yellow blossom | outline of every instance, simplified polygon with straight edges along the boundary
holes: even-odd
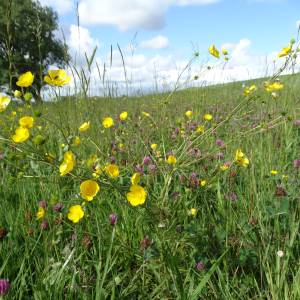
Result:
[[[91,201],[96,196],[100,189],[100,188],[97,182],[93,180],[87,180],[83,182],[82,182],[80,186],[80,193],[82,198],[88,201]]]
[[[106,174],[113,178],[115,178],[119,176],[119,169],[117,165],[113,164],[110,164],[106,166],[105,169]]]
[[[208,50],[211,55],[217,58],[220,58],[220,54],[219,52],[215,46],[216,45],[211,45]]]
[[[200,180],[199,184],[200,184],[201,187],[204,187],[206,184],[206,180]]]
[[[186,111],[185,114],[185,116],[188,118],[192,118],[193,114],[193,112],[189,110],[190,111]]]
[[[196,130],[197,133],[201,134],[205,132],[205,126],[203,125],[199,125]]]
[[[223,47],[222,48],[222,54],[224,55],[228,55],[228,50]]]
[[[60,87],[66,85],[71,81],[71,77],[67,75],[66,71],[61,69],[56,69],[58,70],[49,70],[47,75],[44,77],[44,81],[50,85],[54,86],[58,86]]]
[[[266,91],[271,93],[275,91],[282,90],[284,86],[283,83],[279,82],[280,81],[276,81],[272,83],[268,82],[265,82],[264,84]]]
[[[80,219],[82,219],[84,215],[84,212],[81,205],[74,205],[69,208],[68,219],[74,223],[78,223]]]
[[[286,56],[290,54],[292,50],[292,44],[290,43],[287,47],[283,47],[282,50],[278,53],[278,57],[280,58]]]
[[[140,183],[140,179],[141,177],[140,173],[136,173],[138,172],[134,173],[132,177],[131,176],[131,181],[132,185],[138,185]]]
[[[28,128],[20,127],[19,127],[15,130],[15,134],[12,136],[12,140],[16,143],[21,143],[26,141],[27,139],[28,141],[29,136],[30,136]]]
[[[102,124],[104,128],[109,128],[113,126],[114,124],[114,122],[112,118],[111,117],[107,117],[103,119]]]
[[[244,92],[244,96],[247,96],[255,92],[257,89],[256,85],[253,85],[245,87]]]
[[[157,149],[158,145],[154,143],[152,144],[150,145],[152,146],[150,146],[153,151],[155,151]]]
[[[34,75],[29,71],[19,76],[18,81],[16,83],[17,86],[22,87],[27,87],[31,86],[34,80]]]
[[[171,165],[172,165],[176,164],[177,160],[175,156],[173,155],[169,155],[167,159],[167,163]]]
[[[86,131],[90,128],[90,121],[86,122],[83,122],[85,123],[81,124],[78,130],[81,132],[85,132]]]
[[[29,129],[33,127],[34,122],[34,118],[29,116],[25,116],[19,119],[19,125],[22,127],[27,128]]]
[[[276,170],[271,170],[270,173],[272,175],[277,175],[278,173],[278,171]]]
[[[14,93],[14,97],[17,98],[21,98],[22,96],[22,92],[18,90],[15,90]]]
[[[204,118],[205,121],[211,121],[213,118],[214,117],[210,114],[205,114],[203,118]]]
[[[38,209],[38,213],[37,211],[36,216],[37,220],[44,218],[45,214],[45,209],[43,207],[39,207]]]
[[[130,192],[126,194],[127,199],[132,206],[136,206],[144,204],[147,196],[147,193],[143,187],[138,185],[132,185],[130,188]]]
[[[128,115],[129,114],[125,111],[123,112],[119,115],[119,117],[121,121],[125,121],[127,119]]]
[[[245,156],[241,149],[237,149],[236,152],[235,156],[235,160],[237,164],[244,167],[248,167],[249,163],[249,159],[246,157]]]
[[[79,137],[77,135],[74,139],[74,145],[79,146],[81,143],[81,141]]]
[[[197,209],[195,208],[191,208],[188,212],[189,215],[195,217],[197,214]]]
[[[8,97],[0,94],[0,112],[4,112],[2,111],[6,110],[7,107],[11,101],[12,100]]]
[[[61,165],[60,166],[59,171],[60,169],[60,176],[64,176],[72,171],[75,165],[75,159],[74,154],[70,151],[66,151],[64,155],[64,159]]]
[[[142,114],[147,117],[150,117],[150,114],[146,112],[143,111]]]

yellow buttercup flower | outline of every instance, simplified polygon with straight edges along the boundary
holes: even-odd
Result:
[[[265,82],[264,84],[266,91],[271,93],[275,91],[282,90],[284,87],[283,83],[279,82],[280,81],[276,81],[272,83],[268,82]]]
[[[38,212],[37,211],[36,216],[37,220],[44,218],[45,214],[45,209],[43,207],[39,207]]]
[[[220,54],[219,52],[215,46],[216,45],[211,45],[208,50],[211,55],[217,58],[220,58]]]
[[[61,69],[56,69],[58,70],[49,70],[47,75],[44,77],[44,81],[50,85],[54,86],[58,86],[60,87],[66,85],[71,82],[71,77],[67,75],[66,71]]]
[[[134,173],[132,177],[131,176],[131,181],[132,185],[138,185],[140,183],[140,179],[141,177],[140,173]]]
[[[286,56],[290,54],[292,50],[292,44],[290,44],[286,47],[283,47],[282,50],[278,53],[278,57],[280,58]]]
[[[277,175],[278,173],[278,171],[276,170],[272,170],[270,171],[271,175]]]
[[[130,188],[130,192],[126,194],[127,199],[132,206],[136,206],[144,204],[147,196],[147,193],[143,187],[138,185],[132,185]]]
[[[17,86],[22,87],[27,87],[31,86],[34,80],[34,75],[29,71],[25,73],[20,75],[17,82],[16,83]]]
[[[150,146],[153,151],[155,151],[157,149],[158,145],[154,143],[152,144],[150,145],[152,146]]]
[[[87,180],[83,182],[82,182],[80,186],[80,193],[82,198],[88,201],[92,201],[95,196],[96,196],[100,189],[100,188],[97,182],[93,180]]]
[[[106,174],[113,178],[115,178],[119,176],[119,169],[117,165],[113,164],[110,164],[106,166],[105,169]]]
[[[24,116],[26,117],[23,117],[19,119],[19,123],[21,127],[27,128],[29,129],[33,127],[34,122],[34,118],[29,116]]]
[[[176,164],[177,160],[175,156],[173,155],[169,155],[167,159],[167,163],[171,165],[172,165]]]
[[[86,122],[85,122],[82,124],[81,125],[78,130],[81,132],[83,132],[87,131],[90,127],[90,121]]]
[[[81,205],[74,205],[69,208],[68,219],[74,223],[78,223],[83,217],[84,216],[84,212]]]
[[[147,117],[150,117],[150,114],[146,112],[143,111],[142,114]]]
[[[119,117],[121,121],[125,121],[127,119],[128,115],[129,114],[125,111],[123,112],[119,115]]]
[[[205,121],[211,121],[213,118],[214,117],[210,114],[205,114],[203,118],[204,118]]]
[[[21,98],[22,96],[22,92],[18,90],[15,90],[14,93],[14,97],[17,98]]]
[[[109,128],[113,126],[114,124],[114,122],[112,118],[111,117],[107,117],[103,119],[102,124],[104,128]]]
[[[197,209],[195,208],[191,208],[188,212],[188,213],[190,216],[194,216],[194,218],[197,214]]]
[[[245,87],[244,92],[244,96],[248,96],[255,92],[257,89],[256,85],[250,85],[252,86],[247,87],[249,86]]]
[[[237,149],[239,150],[236,150],[235,159],[236,163],[241,166],[246,167],[248,167],[249,163],[249,159],[246,157],[245,156],[241,149]]]
[[[205,126],[203,125],[199,125],[196,130],[197,133],[201,134],[205,132]]]
[[[201,187],[204,187],[206,184],[206,180],[200,180],[199,184],[200,184]]]
[[[72,171],[75,165],[75,159],[74,154],[70,151],[66,151],[64,155],[64,159],[62,163],[59,168],[60,172],[60,176],[64,176]]]
[[[193,112],[189,110],[190,111],[186,111],[185,114],[185,116],[188,118],[192,118],[193,114]]]
[[[15,130],[15,134],[12,136],[12,140],[16,143],[20,143],[24,142],[29,139],[29,135],[30,136],[28,128],[20,127],[19,127]]]
[[[0,94],[0,112],[4,111],[4,109],[5,111],[7,107],[11,101],[11,99],[9,98],[10,97],[4,96]]]

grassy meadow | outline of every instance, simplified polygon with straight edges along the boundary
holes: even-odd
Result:
[[[3,299],[227,299],[300,299],[299,227],[300,219],[299,169],[300,163],[300,78],[297,74],[279,77],[284,88],[272,94],[265,89],[263,80],[255,80],[244,84],[257,87],[246,94],[241,82],[181,90],[171,94],[155,94],[138,97],[108,98],[63,97],[57,101],[35,104],[11,102],[0,114],[0,204],[0,278],[9,279],[10,289]],[[22,117],[30,117],[22,127],[31,133],[23,142],[16,131]],[[80,186],[85,180],[92,180],[86,191]],[[80,213],[69,211],[73,206],[80,207]],[[79,128],[85,121],[90,124]],[[139,191],[131,190],[134,185]]]

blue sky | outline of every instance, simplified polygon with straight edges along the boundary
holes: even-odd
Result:
[[[58,11],[61,26],[66,34],[72,53],[80,51],[78,43],[82,51],[89,51],[97,44],[99,48],[98,57],[103,62],[107,56],[111,43],[115,48],[118,42],[126,54],[126,48],[137,32],[135,41],[136,47],[135,51],[137,62],[132,63],[141,67],[155,57],[161,66],[163,64],[163,72],[168,67],[172,68],[171,61],[184,63],[192,54],[194,49],[199,50],[200,54],[207,58],[207,49],[210,44],[215,44],[219,47],[226,44],[234,56],[231,68],[238,68],[238,75],[241,73],[240,65],[253,70],[253,78],[255,65],[259,65],[264,57],[274,57],[274,53],[279,51],[283,46],[287,45],[292,37],[297,38],[297,23],[300,19],[300,0],[294,0],[79,0],[80,26],[80,39],[78,38],[76,13],[76,0],[41,0],[42,4],[51,6]],[[249,65],[253,59],[253,65]]]

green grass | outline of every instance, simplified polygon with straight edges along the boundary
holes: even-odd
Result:
[[[4,156],[0,161],[1,178],[0,197],[0,227],[6,229],[7,235],[0,240],[0,278],[8,278],[13,286],[6,299],[242,299],[300,299],[299,182],[299,169],[294,168],[293,161],[300,158],[299,147],[300,127],[293,124],[299,118],[300,94],[299,76],[287,76],[282,78],[285,87],[276,101],[263,89],[261,81],[255,82],[259,87],[254,98],[241,107],[237,113],[227,120],[234,108],[245,100],[241,83],[179,91],[166,101],[167,95],[151,95],[129,99],[83,99],[70,97],[58,102],[25,108],[13,118],[10,112],[18,109],[14,103],[0,116],[2,140],[0,146]],[[85,216],[79,223],[73,224],[66,218],[70,205],[84,203],[79,194],[79,185],[85,179],[92,178],[92,169],[87,167],[86,160],[96,154],[102,167],[114,156],[120,169],[120,176],[114,180],[102,174],[98,180],[101,190],[93,201],[85,205]],[[153,174],[146,169],[141,181],[148,193],[145,204],[132,208],[126,199],[135,165],[141,164],[145,155],[150,155],[158,170]],[[35,145],[33,139],[21,144],[13,144],[8,140],[17,126],[18,118],[25,115],[35,115],[35,124],[31,132],[32,137],[40,134],[47,138],[45,145]],[[59,169],[63,154],[69,148],[76,154],[76,166],[72,174],[60,178]],[[237,148],[242,149],[250,161],[248,169],[234,163],[229,170],[222,172],[218,168],[227,161],[233,161]],[[41,221],[35,217],[41,198],[48,202],[45,218],[49,224],[48,230],[41,230]],[[214,115],[213,121],[205,124],[207,131],[202,135],[195,134],[191,127],[202,123],[205,112]],[[192,187],[190,177],[194,171],[199,178],[208,182],[204,187]],[[104,116],[112,116],[116,122],[113,128],[103,129],[100,122]],[[174,167],[167,165],[164,159],[171,150],[179,160]],[[89,119],[91,123],[90,130],[79,135],[78,126]],[[122,124],[117,121],[117,115],[126,109],[130,117]],[[148,146],[157,142],[161,157],[157,158]],[[112,212],[118,215],[117,225],[111,227],[108,217]],[[65,204],[60,214],[53,211],[53,205],[58,202]],[[149,247],[143,250],[140,245],[145,236],[149,237]],[[72,138],[78,135],[81,139],[81,146],[72,146]],[[190,122],[183,114],[188,110],[193,110],[193,118]],[[125,145],[124,151],[116,150],[111,143]],[[45,159],[45,153],[51,153],[55,158],[51,163]],[[197,270],[195,266],[201,260],[205,266],[204,270]],[[223,149],[216,145],[216,138],[225,141]],[[187,213],[192,208],[199,210],[194,218]],[[231,192],[236,194],[236,202],[227,198]],[[184,134],[173,135],[177,128],[184,130]],[[217,152],[223,152],[224,158],[216,158]],[[142,115],[142,111],[150,113],[151,119]],[[277,255],[278,249],[284,252],[283,258]],[[270,170],[278,170],[278,175],[271,175]]]

